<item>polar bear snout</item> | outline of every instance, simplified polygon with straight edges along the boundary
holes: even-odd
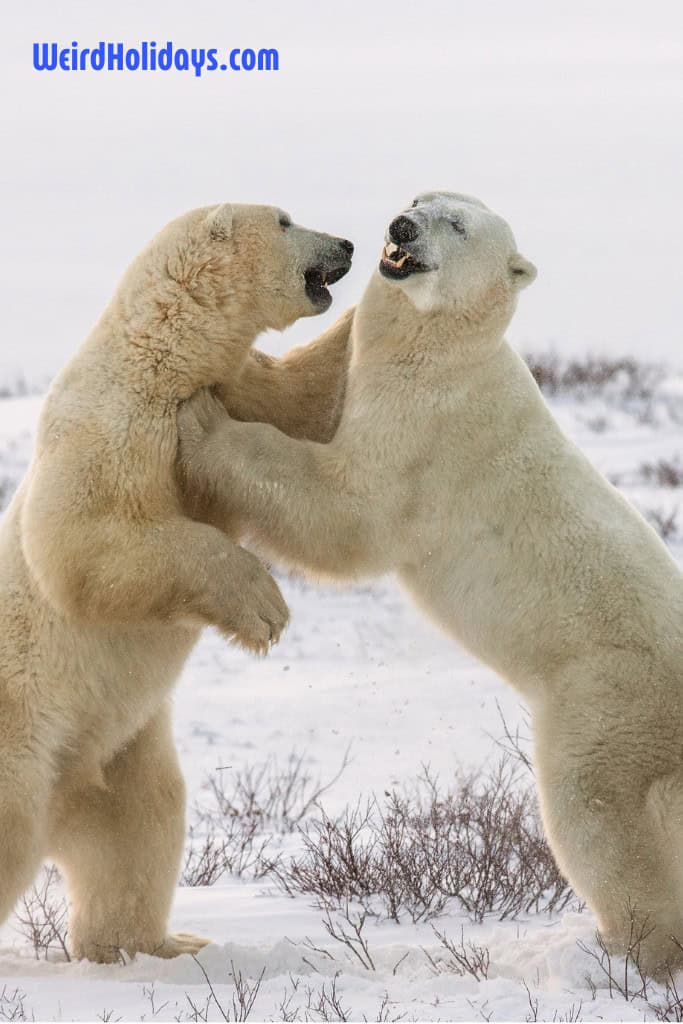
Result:
[[[342,270],[337,279],[345,274],[350,268],[355,245],[349,240],[327,235],[318,235],[315,255],[321,267],[326,268],[331,272],[335,270]]]
[[[388,231],[390,240],[397,244],[408,243],[413,241],[417,238],[419,231],[418,225],[406,215],[399,215],[390,223]]]
[[[333,299],[327,287],[338,281],[347,274],[350,269],[355,245],[350,240],[320,234],[312,261],[304,271],[305,288],[307,296],[318,312],[322,312],[329,307]]]
[[[386,232],[386,243],[382,252],[379,269],[384,277],[393,280],[402,280],[416,273],[425,272],[434,268],[431,262],[426,260],[422,250],[424,241],[421,225],[412,218],[404,214],[400,214],[391,221]]]

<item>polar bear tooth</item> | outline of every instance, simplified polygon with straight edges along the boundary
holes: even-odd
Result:
[[[409,253],[405,253],[400,259],[395,261],[395,265],[400,268],[406,262],[409,257]]]

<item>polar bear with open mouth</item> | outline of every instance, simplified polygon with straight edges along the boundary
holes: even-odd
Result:
[[[269,419],[298,436],[327,438],[343,386],[348,318],[343,318],[314,342],[277,361],[250,350],[259,332],[326,311],[332,300],[328,287],[351,268],[352,242],[297,225],[278,207],[224,203],[187,212],[167,225],[132,263],[91,335],[53,383],[43,405],[33,461],[0,526],[0,924],[48,856],[64,871],[70,903],[69,942],[74,957],[107,962],[140,952],[166,957],[197,952],[207,941],[195,935],[168,933],[167,925],[185,838],[185,789],[172,736],[170,695],[177,677],[206,624],[248,650],[264,654],[288,622],[288,609],[277,585],[258,559],[236,543],[240,530],[223,519],[219,529],[201,517],[201,504],[177,486],[177,405],[202,386],[215,385],[234,414]]]
[[[419,605],[461,644],[505,678],[524,696],[532,711],[537,775],[545,830],[562,871],[595,912],[609,949],[623,954],[641,930],[640,961],[645,971],[660,976],[683,965],[683,575],[655,532],[560,431],[525,364],[503,339],[521,289],[533,280],[536,270],[519,254],[509,225],[478,201],[460,193],[423,193],[389,225],[382,259],[353,318],[351,363],[344,411],[338,431],[329,445],[292,440],[268,425],[236,423],[205,393],[180,412],[185,467],[193,485],[248,517],[257,540],[279,559],[317,574],[343,579],[394,571]]]

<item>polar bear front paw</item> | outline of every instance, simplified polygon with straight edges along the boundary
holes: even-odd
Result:
[[[218,626],[225,635],[249,651],[261,656],[265,655],[273,644],[277,643],[289,620],[289,610],[277,584],[260,562],[253,554],[240,549],[242,560],[240,579],[230,579],[231,593],[229,607]]]

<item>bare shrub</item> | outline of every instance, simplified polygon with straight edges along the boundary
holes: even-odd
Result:
[[[304,1021],[349,1021],[349,1011],[342,1004],[340,994],[337,989],[337,981],[340,974],[336,973],[329,983],[324,982],[319,990],[307,986],[305,993],[307,1000],[304,1010]]]
[[[379,802],[373,797],[367,804],[348,808],[340,817],[333,819],[321,808],[318,816],[302,834],[304,851],[301,857],[279,862],[273,869],[274,877],[282,889],[290,895],[301,893],[315,895],[317,904],[324,908],[356,902],[369,911],[374,911],[374,898],[378,897],[387,916],[397,921],[405,910],[414,920],[419,920],[430,912],[440,913],[447,901],[442,893],[435,890],[429,878],[422,875],[409,862],[407,878],[404,863],[409,853],[406,842],[402,859],[391,861],[392,849],[396,852],[396,834],[391,821],[386,832],[384,814]]]
[[[628,397],[651,399],[664,374],[663,369],[657,365],[640,362],[632,358],[614,358],[586,356],[581,358],[562,359],[557,353],[527,353],[524,358],[540,389],[551,396],[564,392],[572,392],[581,396],[603,392],[610,386],[619,394]]]
[[[300,832],[304,848],[302,855],[274,865],[274,875],[284,892],[312,894],[323,908],[357,902],[370,913],[380,912],[397,922],[405,913],[415,922],[440,915],[449,900],[456,899],[475,921],[493,912],[502,920],[523,911],[563,909],[574,895],[557,868],[543,836],[533,791],[520,786],[508,755],[491,772],[463,777],[455,789],[444,790],[426,768],[417,786],[412,791],[392,791],[351,808],[334,820],[323,811]]]
[[[71,959],[67,946],[67,921],[68,907],[65,899],[58,895],[57,889],[60,878],[57,868],[53,865],[43,869],[42,879],[23,896],[15,913],[20,933],[31,942],[37,959],[47,959],[51,950],[60,950],[67,960]]]
[[[153,1019],[159,1016],[168,1005],[168,1000],[161,1003],[158,1002],[155,983],[142,985],[142,994],[149,1004],[150,1008],[150,1013],[148,1019]]]
[[[578,941],[578,946],[596,962],[607,981],[610,998],[618,996],[629,1002],[642,1000],[655,1020],[683,1022],[683,996],[678,989],[676,981],[670,969],[664,985],[663,994],[658,999],[658,993],[662,991],[659,985],[655,986],[641,967],[640,956],[642,943],[652,931],[647,921],[639,921],[629,906],[630,934],[626,955],[615,959],[611,957],[600,933],[596,932],[596,950]],[[590,976],[586,976],[586,980],[595,998],[596,987]]]
[[[181,1011],[174,1016],[174,1019],[179,1022],[208,1022],[211,1005],[213,1000],[211,994],[205,997],[203,1006],[194,1000],[186,991],[185,996],[190,1011]]]
[[[449,973],[461,976],[469,974],[477,981],[487,980],[490,963],[490,954],[488,948],[469,941],[465,944],[464,935],[464,928],[461,928],[461,938],[459,943],[449,939],[447,935],[433,928],[434,933],[449,956],[436,958],[426,950],[423,951],[432,969],[436,974]]]
[[[226,873],[226,860],[224,842],[217,839],[213,829],[201,839],[197,838],[194,827],[190,827],[188,834],[188,842],[186,846],[184,859],[180,875],[180,885],[188,887],[199,887],[212,885]]]
[[[626,412],[639,422],[652,424],[662,421],[683,422],[683,401],[680,394],[663,386],[668,375],[664,367],[627,358],[594,357],[564,358],[554,353],[529,353],[524,357],[541,390],[550,397],[566,396],[581,401],[598,398],[607,405]],[[588,421],[588,426],[600,432],[609,425],[603,414]]]
[[[330,780],[324,783],[307,773],[304,766],[305,756],[292,752],[283,767],[275,756],[263,762],[231,773],[227,781],[224,773],[209,780],[208,787],[214,799],[218,816],[222,819],[236,818],[255,823],[260,831],[292,833],[324,795],[339,780],[349,763],[349,752],[347,751],[338,770]]]
[[[518,724],[513,732],[504,716],[500,703],[496,697],[495,702],[497,711],[503,731],[502,736],[494,739],[496,744],[512,761],[517,763],[532,776],[534,774],[532,761],[528,751],[531,741],[528,732],[531,726],[529,710],[522,706],[522,712],[526,734],[522,735]]]
[[[243,768],[226,777],[223,773],[208,780],[207,787],[213,802],[212,808],[195,811],[195,825],[189,829],[184,861],[181,873],[181,884],[185,886],[211,886],[226,874],[261,878],[273,870],[277,862],[269,854],[273,833],[290,833],[304,820],[318,800],[339,778],[350,762],[348,750],[337,772],[332,779],[324,783],[305,772],[303,756],[292,752],[282,767],[274,756],[263,763]]]
[[[236,970],[232,959],[230,963],[231,971],[234,987],[230,1008],[225,1007],[219,1000],[209,976],[200,960],[193,953],[193,959],[199,967],[209,989],[209,996],[207,1000],[205,1010],[202,1010],[185,994],[193,1013],[192,1019],[201,1020],[207,1020],[211,1000],[224,1021],[231,1021],[242,1022],[248,1020],[251,1013],[265,974],[265,966],[257,978],[252,984],[243,976],[241,970]]]
[[[683,463],[679,455],[675,455],[672,459],[661,458],[651,462],[642,462],[634,472],[615,474],[610,477],[611,482],[616,486],[635,486],[644,484],[671,489],[683,487]]]
[[[653,930],[647,921],[639,920],[629,903],[628,909],[630,924],[630,931],[626,954],[615,961],[608,950],[600,931],[595,932],[596,948],[591,948],[581,941],[577,942],[578,947],[595,961],[607,982],[610,999],[617,995],[628,1001],[639,999],[647,1001],[651,982],[641,967],[640,960],[642,943]],[[595,984],[591,981],[590,976],[586,974],[586,981],[595,995]]]
[[[303,986],[301,978],[296,978],[290,975],[289,985],[285,987],[275,1020],[287,1022],[312,1021],[347,1021],[349,1012],[343,1005],[337,987],[338,972],[330,982],[324,982],[318,990],[309,985]],[[373,1020],[379,1022],[396,1024],[405,1018],[405,1012],[396,1014],[392,1010],[392,1003],[386,991]],[[362,1020],[367,1021],[367,1017],[363,1016]]]
[[[683,1022],[683,997],[678,989],[673,975],[669,971],[669,976],[666,982],[664,998],[656,1002],[648,1001],[648,1008],[653,1012],[655,1020]]]
[[[33,1018],[28,1018],[24,1001],[27,995],[18,988],[11,990],[5,984],[0,991],[0,1021],[25,1021]]]
[[[231,975],[236,989],[232,999],[233,1021],[248,1021],[265,973],[265,966],[261,971],[257,979],[251,984],[243,976],[240,970],[235,971],[234,965],[231,960]]]
[[[205,834],[201,839],[197,835],[197,829],[192,826],[189,830],[184,860],[179,883],[184,886],[211,886],[223,876],[229,874],[239,877],[246,875],[255,878],[264,877],[271,868],[273,861],[265,856],[270,843],[270,837],[258,836],[258,823],[238,818],[229,819],[219,828],[210,817],[205,816],[204,823]]]
[[[367,970],[375,971],[375,965],[371,956],[367,940],[363,934],[363,930],[368,916],[368,911],[353,912],[347,902],[343,910],[332,915],[330,908],[327,908],[323,922],[324,927],[331,938],[344,945],[358,962]]]
[[[554,1011],[552,1021],[558,1024],[562,1024],[562,1022],[567,1022],[567,1024],[573,1024],[573,1022],[579,1022],[583,1020],[581,1015],[583,1007],[583,1001],[579,1000],[578,1004],[572,1003],[568,1009],[563,1013],[559,1014],[557,1010]]]
[[[392,1015],[390,1008],[392,1004],[386,991],[374,1020],[377,1022],[392,1022],[392,1024],[396,1024],[406,1016],[405,1012],[397,1015]]]
[[[678,507],[670,512],[667,512],[660,509],[651,509],[645,510],[645,515],[648,521],[665,541],[673,541],[679,536],[678,519]]]
[[[610,424],[608,418],[603,415],[597,415],[588,417],[585,421],[586,427],[593,432],[598,434],[602,434],[606,432]]]
[[[525,979],[523,979],[522,983],[527,995],[527,1000],[529,1007],[529,1011],[525,1017],[525,1022],[537,1022],[538,1020],[539,1001],[537,996],[533,996]]]
[[[40,383],[36,382],[31,384],[22,373],[17,373],[14,377],[5,379],[0,385],[0,400],[11,398],[40,394],[44,391],[47,385],[47,380],[45,377]]]
[[[493,1018],[493,1011],[488,1009],[488,1000],[486,1000],[480,1005],[475,1004],[469,997],[467,1001],[472,1010],[476,1012],[480,1019],[486,1022],[490,1022]]]
[[[569,1024],[582,1021],[583,1000],[579,1000],[578,1004],[572,1003],[564,1013],[554,1010],[553,1015],[551,1019],[553,1023],[569,1022]],[[525,980],[522,983],[526,991],[529,1010],[525,1017],[525,1022],[534,1022],[538,1021],[539,1005],[538,997],[532,994]],[[547,1021],[550,1018],[540,1018]]]
[[[672,460],[661,458],[651,463],[646,462],[641,464],[637,472],[639,480],[662,487],[671,488],[677,488],[683,486],[683,465],[679,456],[675,456]]]
[[[292,1022],[302,1020],[299,1016],[298,1007],[295,1002],[301,981],[301,978],[295,978],[290,973],[290,982],[291,988],[285,987],[278,1009],[278,1015],[277,1020],[284,1022]]]

